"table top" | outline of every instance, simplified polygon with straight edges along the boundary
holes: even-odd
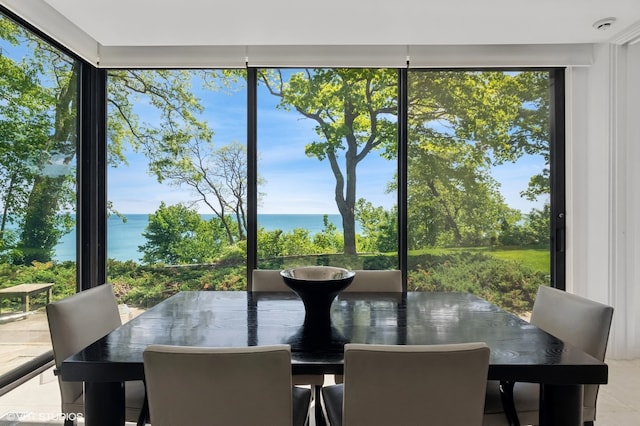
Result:
[[[24,283],[26,284],[21,284],[14,286],[0,289],[0,293],[17,293],[15,294],[29,293],[40,290],[52,287],[55,283]]]
[[[62,380],[73,380],[103,382],[142,379],[144,375],[142,353],[148,344],[168,344],[190,346],[230,347],[289,343],[292,348],[292,367],[295,374],[341,374],[343,365],[343,346],[345,342],[387,344],[440,344],[479,341],[486,342],[491,350],[489,379],[557,384],[606,383],[608,373],[606,364],[490,303],[471,294],[418,292],[398,293],[341,293],[334,302],[331,309],[332,327],[303,326],[305,316],[304,305],[294,293],[262,293],[204,291],[200,292],[181,292],[162,302],[66,360],[61,367]]]

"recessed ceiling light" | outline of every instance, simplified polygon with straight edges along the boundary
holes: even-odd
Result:
[[[606,30],[610,28],[616,20],[616,18],[610,17],[609,18],[605,18],[597,21],[593,24],[593,27],[598,30]]]

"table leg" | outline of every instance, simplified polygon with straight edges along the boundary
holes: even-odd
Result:
[[[540,394],[540,426],[583,426],[583,385],[554,385],[542,384]]]
[[[125,405],[124,384],[121,382],[85,382],[85,426],[116,426],[125,424]]]

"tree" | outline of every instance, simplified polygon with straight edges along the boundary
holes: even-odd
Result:
[[[184,141],[180,150],[175,154],[169,154],[165,152],[156,152],[151,158],[150,168],[156,175],[159,181],[168,181],[173,185],[190,187],[197,196],[197,201],[203,202],[220,219],[226,230],[228,244],[232,245],[238,240],[245,240],[247,226],[245,205],[247,186],[247,154],[245,146],[236,142],[217,148],[213,144],[210,136],[206,139],[191,138]]]
[[[174,264],[190,264],[210,262],[218,255],[227,244],[224,235],[224,229],[219,219],[215,218],[209,221],[203,220],[200,213],[181,204],[167,206],[163,201],[154,214],[149,215],[149,222],[143,234],[147,241],[144,245],[140,246],[139,251],[143,252],[143,262],[151,264],[155,263]]]
[[[393,70],[363,69],[335,69],[308,69],[294,74],[285,82],[281,70],[270,73],[264,70],[258,75],[271,94],[280,97],[280,107],[286,110],[294,110],[316,123],[315,131],[319,139],[306,145],[305,151],[308,156],[328,161],[335,180],[334,198],[342,219],[344,238],[344,254],[356,255],[355,209],[357,197],[357,165],[373,150],[382,149],[390,153],[395,153],[397,131],[394,117],[397,109],[397,72]],[[344,165],[340,166],[340,151],[344,151]]]
[[[246,239],[246,147],[236,142],[230,142],[217,148],[213,144],[214,132],[200,115],[204,109],[200,101],[195,95],[192,86],[193,82],[200,82],[207,90],[216,90],[221,86],[233,85],[238,73],[225,73],[209,70],[196,71],[180,70],[116,70],[109,72],[109,116],[110,164],[126,163],[124,148],[128,145],[144,153],[149,160],[149,171],[155,175],[158,181],[191,188],[197,196],[192,202],[202,202],[221,220],[226,230],[229,244]],[[156,121],[149,123],[140,123],[139,114],[130,99],[143,98],[157,113]]]
[[[372,203],[368,202],[364,199],[359,199],[356,208],[356,216],[363,229],[363,240],[366,244],[363,250],[370,252],[398,252],[398,215],[397,208],[387,211],[381,207],[374,207]]]
[[[3,152],[9,154],[4,157],[2,178],[6,184],[3,194],[3,227],[8,221],[15,220],[20,229],[17,247],[20,254],[16,262],[49,261],[60,236],[69,231],[71,224],[70,215],[60,213],[73,206],[73,170],[72,163],[75,157],[77,136],[76,132],[77,88],[78,63],[67,57],[5,18],[0,18],[0,36],[13,45],[25,45],[29,46],[20,62],[2,56],[1,63],[6,102],[0,112],[2,119]]]
[[[313,243],[316,248],[316,252],[324,254],[337,253],[343,250],[344,245],[342,235],[337,231],[337,227],[330,221],[328,215],[324,214],[323,217],[323,230],[313,236]]]
[[[409,108],[409,181],[408,185],[409,207],[409,221],[412,226],[409,248],[419,248],[428,245],[470,245],[487,244],[497,239],[503,224],[515,214],[506,205],[490,172],[490,166],[514,161],[524,154],[544,154],[548,160],[548,74],[544,72],[527,72],[521,73],[487,72],[431,71],[410,73]],[[544,192],[545,188],[539,187],[533,191]]]
[[[514,161],[526,154],[542,154],[548,159],[548,72],[490,72],[434,71],[430,72],[411,72],[409,83],[409,200],[412,228],[410,246],[439,245],[475,245],[497,240],[500,230],[500,220],[513,214],[505,203],[490,172],[490,166]],[[307,69],[293,74],[285,81],[282,71],[263,72],[258,75],[271,94],[280,98],[279,108],[295,111],[316,123],[316,133],[319,139],[306,145],[305,152],[309,156],[328,161],[335,180],[335,201],[343,220],[345,247],[345,254],[355,254],[355,216],[357,208],[357,164],[373,150],[382,150],[382,156],[395,158],[397,146],[397,130],[395,122],[397,91],[397,74],[391,70],[329,69]],[[532,179],[526,195],[533,197],[548,191],[547,169]],[[339,162],[340,152],[344,150],[344,163]]]

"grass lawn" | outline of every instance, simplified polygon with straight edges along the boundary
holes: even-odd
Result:
[[[541,271],[547,274],[550,274],[550,252],[548,248],[543,249],[515,249],[493,250],[487,250],[487,253],[497,258],[517,261],[522,263],[523,265],[528,266],[535,270]]]

